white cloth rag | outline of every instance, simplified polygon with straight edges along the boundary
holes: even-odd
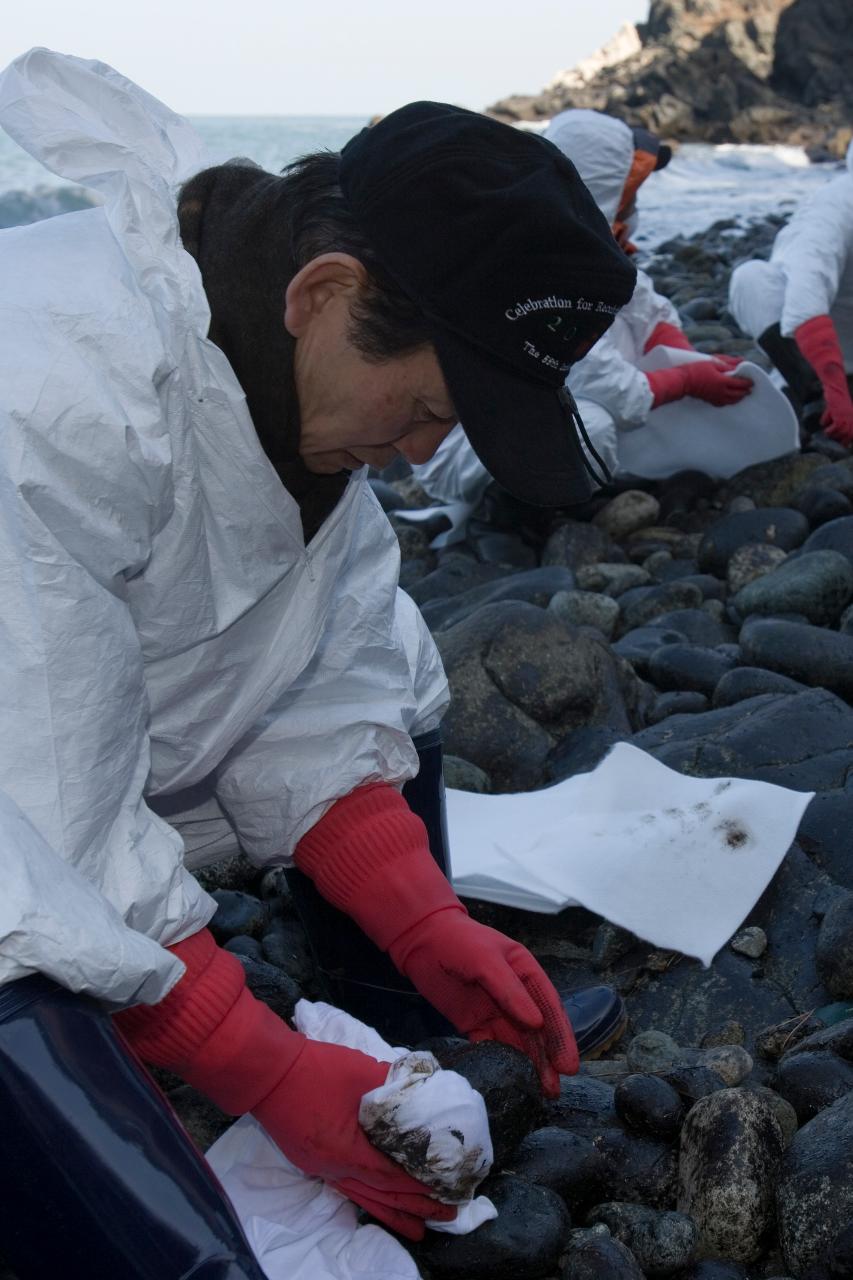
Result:
[[[727,478],[754,464],[799,451],[799,424],[789,401],[759,366],[744,360],[731,375],[750,379],[754,389],[737,404],[718,407],[693,397],[679,400],[655,409],[641,428],[618,434],[619,471],[648,478],[664,478],[684,469],[699,470],[713,477]],[[643,358],[639,365],[645,373],[708,359],[706,353],[656,346]]]
[[[357,1224],[358,1207],[320,1180],[308,1177],[291,1163],[251,1116],[244,1116],[213,1144],[206,1157],[231,1200],[251,1246],[269,1280],[418,1280],[419,1272],[410,1254],[380,1226]],[[424,1081],[407,1088],[406,1058],[415,1056],[420,1064],[426,1055],[388,1046],[375,1030],[330,1005],[301,1000],[296,1007],[294,1024],[310,1039],[352,1047],[392,1065],[386,1085],[364,1096],[376,1114],[377,1095],[385,1093],[400,1126],[427,1126],[435,1136],[437,1160],[452,1186],[452,1155],[463,1173],[472,1161],[470,1153],[479,1150],[485,1172],[491,1163],[491,1143],[483,1099],[456,1072],[420,1072],[435,1083],[429,1089]],[[498,1215],[496,1208],[482,1195],[461,1205],[453,1223],[428,1224],[434,1229],[463,1235]],[[464,1133],[463,1144],[447,1136],[450,1126]]]
[[[447,805],[454,887],[460,895],[552,914],[577,903],[661,948],[697,957],[707,965],[740,925],[774,875],[793,840],[803,814],[814,793],[794,791],[770,783],[734,778],[693,778],[683,776],[629,743],[618,743],[593,771],[569,778],[545,790],[508,795],[483,795],[447,789]]]

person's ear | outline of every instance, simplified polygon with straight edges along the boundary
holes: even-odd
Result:
[[[296,338],[302,336],[313,321],[332,302],[349,295],[353,296],[368,283],[368,274],[361,261],[349,254],[332,252],[319,255],[299,270],[289,283],[285,296],[284,323],[289,333]]]

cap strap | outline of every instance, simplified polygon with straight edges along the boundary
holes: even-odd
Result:
[[[568,387],[564,384],[559,390],[558,398],[579,432],[586,449],[582,448],[581,452],[584,465],[588,473],[599,486],[607,486],[612,479],[612,474],[594,447],[589,437],[573,396]],[[596,471],[587,455],[587,451],[591,454],[600,470]]]

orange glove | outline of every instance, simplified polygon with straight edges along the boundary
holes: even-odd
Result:
[[[853,444],[853,404],[849,391],[844,361],[834,324],[828,315],[821,315],[813,318],[798,327],[793,336],[800,351],[813,367],[821,382],[826,403],[826,409],[820,420],[828,436],[849,447]]]
[[[143,1061],[172,1070],[230,1114],[252,1113],[287,1157],[306,1174],[319,1177],[398,1232],[412,1239],[422,1239],[425,1219],[453,1220],[456,1210],[435,1200],[426,1188],[371,1144],[357,1121],[361,1096],[385,1082],[389,1066],[348,1047],[310,1041],[290,1028],[246,988],[243,968],[236,957],[218,947],[209,931],[204,930],[168,949],[186,963],[187,972],[168,996],[156,1006],[140,1006],[115,1015],[116,1024]]]
[[[325,898],[355,921],[380,949],[388,951],[397,968],[408,977],[429,1002],[472,1040],[495,1039],[525,1051],[536,1066],[546,1095],[559,1094],[559,1075],[577,1072],[579,1059],[571,1026],[550,980],[527,949],[499,932],[472,921],[429,852],[425,827],[391,786],[380,784],[359,789],[339,800],[301,840],[295,852],[296,865],[311,878]]]
[[[752,391],[753,384],[749,379],[728,374],[712,358],[646,374],[653,396],[653,408],[690,396],[719,407],[737,403]]]

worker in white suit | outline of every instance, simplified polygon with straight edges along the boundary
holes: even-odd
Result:
[[[504,1040],[530,1055],[549,1095],[579,1062],[571,1025],[558,994],[525,947],[471,920],[430,851],[426,829],[399,791],[419,768],[413,738],[437,725],[448,696],[441,661],[412,603],[398,592],[398,544],[366,481],[368,465],[425,461],[464,411],[491,467],[529,499],[556,503],[590,490],[561,390],[566,368],[629,298],[634,278],[573,171],[537,139],[444,104],[415,103],[356,136],[339,156],[321,152],[279,177],[240,163],[208,170],[191,126],[107,66],[34,49],[0,76],[0,122],[19,143],[63,177],[98,189],[103,206],[1,233],[0,573],[4,732],[0,746],[0,1110],[3,1139],[4,1254],[22,1277],[259,1280],[260,1274],[212,1180],[124,1049],[177,1074],[231,1114],[252,1113],[291,1160],[410,1238],[455,1212],[370,1144],[357,1123],[361,1096],[384,1081],[387,1067],[352,1049],[305,1040],[248,991],[242,964],[206,928],[217,906],[184,867],[181,836],[160,814],[175,796],[206,786],[256,866],[295,865],[326,901],[350,918],[432,1008],[470,1038]],[[578,257],[555,262],[549,245],[574,235]],[[524,439],[514,426],[525,407],[537,429]]]
[[[847,150],[845,171],[809,198],[777,234],[769,261],[752,260],[735,267],[730,284],[729,308],[742,329],[759,342],[784,377],[801,409],[816,409],[828,436],[842,444],[853,447],[853,403],[847,378],[853,373],[853,142]]]

